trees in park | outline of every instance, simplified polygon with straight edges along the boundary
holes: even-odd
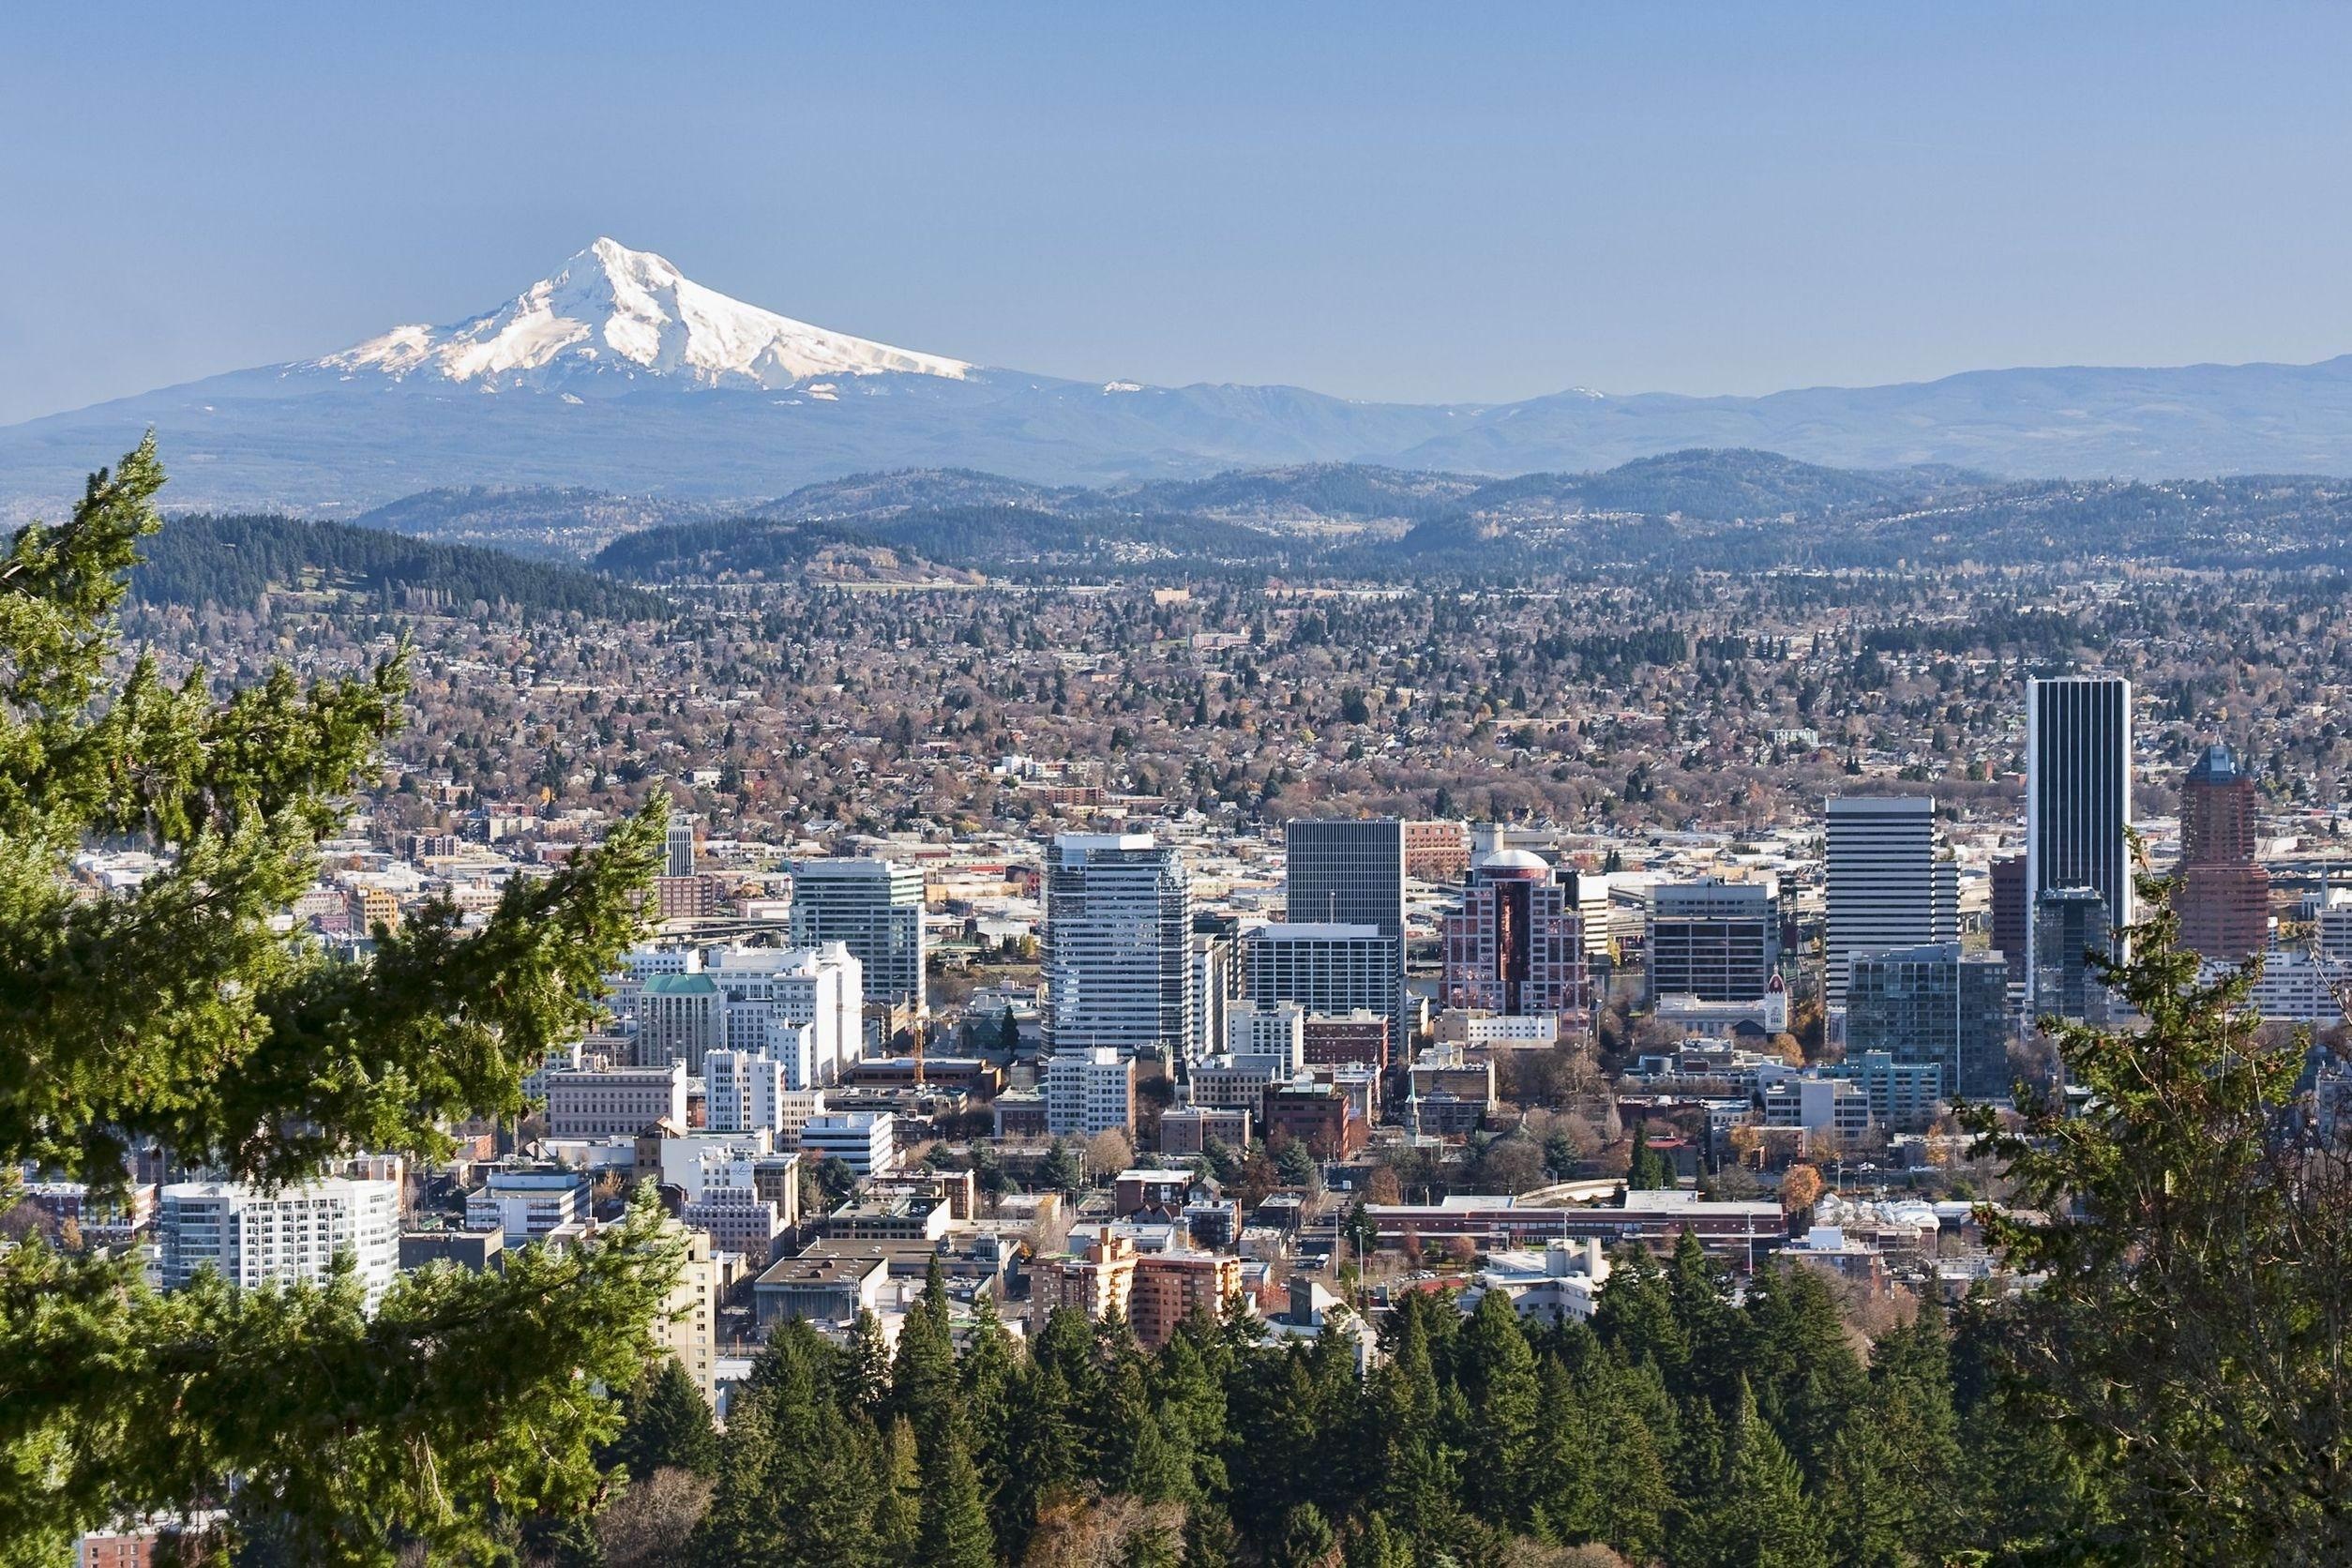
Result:
[[[663,822],[644,814],[548,880],[513,882],[485,926],[468,930],[446,902],[383,934],[371,960],[339,964],[272,925],[313,878],[316,846],[400,718],[405,669],[396,655],[365,675],[302,686],[288,672],[222,696],[199,671],[174,685],[149,655],[124,656],[113,621],[164,477],[151,439],[91,482],[65,522],[20,529],[0,564],[0,1171],[31,1165],[114,1192],[133,1150],[156,1143],[242,1180],[298,1183],[354,1150],[442,1156],[453,1120],[520,1112],[522,1072],[591,1019],[595,989],[640,928],[631,897],[656,868]],[[560,1255],[522,1251],[498,1274],[431,1269],[402,1275],[371,1315],[348,1272],[321,1286],[238,1292],[213,1275],[168,1296],[143,1285],[137,1259],[60,1251],[38,1240],[0,1256],[0,1564],[54,1562],[76,1531],[123,1515],[234,1502],[233,1528],[273,1536],[299,1561],[384,1564],[407,1542],[456,1560],[485,1555],[517,1516],[585,1513],[607,1485],[595,1452],[619,1425],[610,1390],[637,1384],[675,1260],[656,1206],[641,1206],[596,1242]],[[162,867],[136,890],[84,897],[68,877],[71,856],[96,837],[154,846]]]

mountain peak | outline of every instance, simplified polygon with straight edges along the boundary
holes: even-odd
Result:
[[[816,377],[903,373],[962,379],[973,368],[963,362],[859,339],[762,309],[690,281],[667,258],[601,236],[505,306],[447,327],[406,324],[297,369],[340,373],[346,380],[377,374],[394,381],[437,381],[491,391],[509,389],[619,391],[644,377],[699,387],[779,388]]]

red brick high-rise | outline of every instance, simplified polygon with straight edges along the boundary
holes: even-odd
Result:
[[[2259,951],[2268,943],[2269,875],[2254,858],[2258,799],[2254,779],[2226,745],[2214,744],[2202,753],[2184,778],[2180,798],[2182,853],[2173,902],[2180,921],[2179,943],[2210,959],[2238,962]]]

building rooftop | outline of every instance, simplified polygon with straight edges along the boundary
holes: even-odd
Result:
[[[642,994],[655,996],[716,994],[717,989],[715,980],[709,974],[697,972],[681,974],[656,974],[645,980],[642,987]]]
[[[2233,751],[2226,744],[2216,743],[2206,747],[2187,773],[2187,781],[2194,783],[2222,784],[2235,782],[2244,774]]]

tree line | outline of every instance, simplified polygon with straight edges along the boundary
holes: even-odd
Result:
[[[609,620],[667,617],[671,607],[658,596],[565,564],[526,560],[493,550],[421,540],[373,529],[273,515],[188,514],[174,517],[170,527],[147,538],[129,583],[133,596],[148,603],[252,609],[270,593],[324,588],[354,594],[393,611],[407,608],[412,595],[422,595],[437,608],[464,614],[476,600],[530,614],[580,613]]]
[[[719,1439],[680,1373],[664,1398],[640,1400],[615,1451],[632,1471],[693,1470],[709,1482],[707,1511],[690,1527],[694,1562],[778,1568],[1096,1562],[1189,1568],[1260,1562],[1271,1568],[1435,1568],[1440,1564],[1664,1561],[1678,1568],[1812,1568],[1937,1561],[1971,1550],[2005,1560],[2091,1536],[2097,1489],[2045,1424],[2013,1421],[1989,1370],[2000,1316],[1986,1301],[1965,1303],[1954,1323],[1936,1303],[1858,1352],[1823,1275],[1803,1266],[1765,1268],[1736,1304],[1714,1259],[1687,1233],[1666,1264],[1638,1250],[1621,1258],[1592,1323],[1526,1326],[1505,1292],[1490,1291],[1466,1315],[1450,1292],[1407,1291],[1380,1332],[1380,1355],[1364,1374],[1354,1335],[1335,1322],[1315,1338],[1270,1348],[1244,1314],[1193,1315],[1158,1351],[1145,1351],[1123,1322],[1057,1309],[1025,1352],[984,1301],[957,1350],[937,1267],[890,1356],[868,1316],[840,1347],[800,1320],[781,1324],[740,1389]]]

